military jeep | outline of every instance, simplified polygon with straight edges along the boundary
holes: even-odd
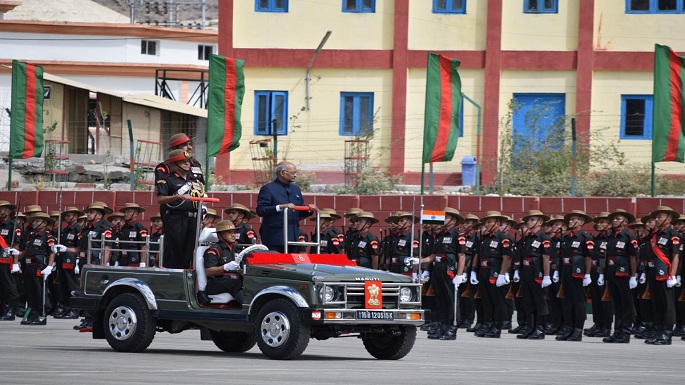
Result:
[[[239,303],[228,295],[213,296],[209,304],[203,305],[197,300],[198,283],[204,276],[203,265],[195,261],[196,268],[187,269],[120,267],[89,264],[82,268],[80,294],[71,299],[72,306],[89,311],[93,318],[93,339],[106,339],[114,350],[124,352],[141,352],[149,346],[157,332],[177,333],[192,329],[201,329],[203,339],[211,339],[218,348],[226,352],[246,352],[257,344],[264,355],[273,359],[295,359],[303,353],[311,337],[319,340],[354,335],[361,339],[366,350],[377,359],[400,359],[409,353],[415,343],[416,327],[428,321],[429,311],[421,309],[421,284],[415,283],[407,276],[359,267],[344,255],[277,253],[258,250],[264,246],[257,245],[247,248],[241,274],[244,291],[244,303]]]

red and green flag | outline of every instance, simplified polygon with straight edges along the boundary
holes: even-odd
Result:
[[[683,132],[685,128],[684,121],[685,102],[683,85],[685,78],[685,58],[679,56],[668,47],[656,44],[655,49],[654,80],[654,92],[652,146],[652,157],[653,163],[670,161],[685,162],[685,137]]]
[[[207,143],[207,156],[209,157],[230,152],[238,147],[242,131],[241,120],[241,107],[245,91],[243,70],[244,61],[211,54],[209,64],[208,124]]]
[[[11,115],[10,130],[10,158],[17,159],[40,157],[43,149],[43,68],[15,60],[13,60],[12,65]]]
[[[448,58],[444,56],[428,52],[424,128],[423,157],[423,163],[450,161],[454,156],[461,127],[459,127],[459,115],[462,102],[461,83],[457,70],[460,64],[458,60]]]

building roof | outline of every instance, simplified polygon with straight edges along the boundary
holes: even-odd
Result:
[[[154,95],[142,94],[126,94],[96,86],[90,85],[47,73],[44,73],[44,80],[94,92],[110,95],[121,98],[125,102],[149,107],[157,109],[185,114],[205,118],[207,118],[207,110],[189,105],[176,101]]]
[[[130,23],[130,16],[122,14],[90,0],[21,0],[19,5],[12,10],[4,14],[4,20],[23,20],[46,21],[77,22],[102,23]]]

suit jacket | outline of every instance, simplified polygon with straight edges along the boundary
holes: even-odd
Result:
[[[260,236],[264,245],[284,245],[283,232],[283,212],[277,212],[276,206],[282,204],[292,203],[298,206],[305,205],[300,188],[294,184],[285,184],[277,179],[261,187],[258,194],[256,211],[258,216],[262,217],[262,222],[259,230]],[[288,235],[289,241],[297,241],[299,233],[299,219],[312,215],[309,211],[292,211],[288,213]]]

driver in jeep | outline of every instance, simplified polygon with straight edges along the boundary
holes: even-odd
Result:
[[[238,234],[235,225],[229,220],[220,221],[216,226],[216,230],[218,242],[207,249],[204,254],[204,265],[207,278],[207,285],[205,291],[206,295],[211,295],[229,292],[238,302],[243,303],[243,298],[242,281],[238,273],[240,270],[240,264],[235,261],[235,254],[232,247],[237,243]]]

